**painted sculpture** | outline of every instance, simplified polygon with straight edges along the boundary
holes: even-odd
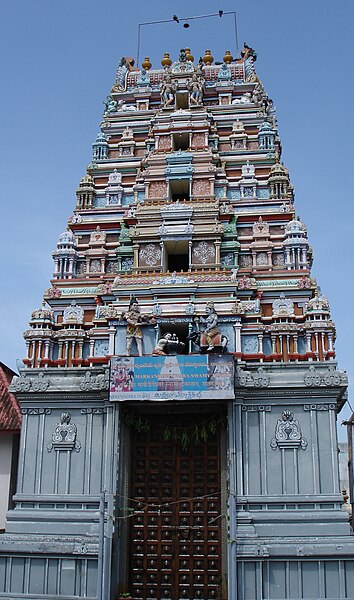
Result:
[[[129,310],[121,314],[120,321],[125,320],[127,325],[126,332],[126,352],[129,357],[132,352],[133,339],[135,341],[139,356],[143,355],[142,339],[143,341],[142,325],[153,324],[154,318],[147,315],[142,315],[140,312],[140,308],[136,297],[130,298]]]
[[[195,344],[200,347],[201,352],[208,352],[219,351],[224,352],[226,349],[228,340],[226,336],[222,335],[218,325],[218,316],[214,307],[214,303],[210,301],[207,303],[205,311],[206,315],[205,317],[195,317],[193,323],[193,328],[187,339],[192,341]],[[202,330],[200,326],[200,325],[202,325]]]

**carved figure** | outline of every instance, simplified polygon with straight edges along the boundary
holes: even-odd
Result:
[[[116,112],[117,108],[117,102],[113,99],[111,95],[108,95],[104,103],[105,105],[105,112],[108,113]]]
[[[135,112],[137,111],[137,107],[135,105],[131,104],[125,104],[123,100],[119,100],[119,102],[115,104],[117,104],[116,112]]]
[[[136,298],[132,296],[129,306],[129,310],[121,315],[120,320],[125,320],[127,324],[126,335],[126,347],[127,355],[130,356],[131,354],[133,339],[135,340],[138,351],[138,355],[142,357],[142,340],[143,336],[141,326],[154,322],[152,318],[147,315],[141,315],[139,306]]]
[[[170,74],[166,73],[160,88],[160,91],[162,106],[167,107],[174,103],[176,90],[176,86],[172,80]]]
[[[182,48],[180,51],[179,58],[179,62],[185,62],[187,61],[187,57],[185,49]]]
[[[249,103],[253,100],[252,99],[251,93],[247,92],[243,94],[242,95],[242,96],[233,100],[231,104],[233,105],[238,104]]]
[[[189,97],[190,103],[197,105],[201,104],[202,102],[203,82],[205,81],[201,77],[194,73],[188,83]]]
[[[264,98],[264,89],[261,83],[257,82],[255,86],[253,92],[252,97],[252,101],[258,104],[261,104]]]
[[[208,302],[206,306],[206,317],[200,317],[200,322],[205,325],[204,334],[208,343],[207,351],[210,351],[214,349],[214,341],[217,335],[220,335],[220,331],[217,325],[218,323],[218,317],[216,312],[214,308],[214,304],[212,302]]]
[[[201,351],[211,352],[218,349],[224,352],[227,346],[228,340],[226,336],[222,335],[218,326],[218,318],[213,302],[208,302],[206,308],[206,317],[195,317],[192,330],[186,340],[190,340],[200,347]],[[202,332],[200,329],[200,322],[205,326]]]
[[[172,334],[171,333],[167,333],[160,339],[159,339],[153,351],[153,355],[166,355],[167,353],[166,351],[166,347],[168,343],[171,339],[172,338]]]
[[[175,333],[168,332],[160,339],[158,341],[153,351],[153,355],[168,355],[179,354],[183,351],[185,344],[179,341],[179,339]]]

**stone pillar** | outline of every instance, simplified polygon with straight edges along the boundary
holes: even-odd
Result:
[[[328,350],[329,352],[333,352],[333,336],[332,332],[328,332]]]
[[[110,327],[109,330],[109,341],[108,354],[110,355],[114,355],[115,351],[115,334],[116,332],[115,327]]]
[[[59,272],[59,261],[56,257],[56,259],[54,259],[54,270],[53,277],[54,277],[58,278]]]
[[[317,332],[315,332],[315,354],[318,359],[319,357],[319,333]]]
[[[242,326],[240,317],[236,317],[234,325],[235,335],[235,352],[237,353],[241,353],[241,328]]]
[[[138,255],[139,246],[138,244],[134,244],[133,246],[134,254],[134,263],[133,265],[134,269],[137,269],[139,264],[139,253]]]
[[[268,264],[269,270],[272,270],[272,252],[270,249],[268,252],[267,250]]]
[[[40,366],[41,364],[41,356],[43,340],[39,340],[37,348],[37,365]]]
[[[215,248],[215,262],[216,266],[220,266],[220,247],[221,243],[220,240],[215,240],[214,244]]]

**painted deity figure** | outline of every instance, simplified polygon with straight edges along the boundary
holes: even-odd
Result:
[[[167,72],[161,85],[160,92],[163,107],[171,106],[174,102],[175,98],[176,87],[172,80],[170,75]]]
[[[218,316],[215,310],[213,302],[208,302],[205,309],[206,317],[200,317],[200,321],[205,327],[203,332],[206,338],[208,345],[207,352],[211,351],[214,349],[217,336],[222,335],[218,326]]]
[[[170,355],[179,354],[183,352],[185,345],[184,343],[180,341],[176,334],[177,333],[173,333],[168,332],[163,335],[163,337],[159,339],[153,351],[153,355]]]
[[[111,112],[115,112],[117,108],[117,102],[113,99],[111,95],[108,95],[104,103],[105,105],[105,112],[109,113]]]
[[[188,84],[189,95],[190,103],[195,105],[199,105],[202,101],[203,81],[201,77],[194,73]]]
[[[129,306],[129,310],[121,315],[120,319],[125,320],[127,324],[126,333],[126,346],[127,356],[131,355],[133,339],[135,340],[139,356],[142,356],[142,338],[143,340],[142,326],[151,322],[151,319],[146,315],[141,315],[139,306],[136,298],[132,297]]]
[[[163,356],[167,354],[167,349],[166,347],[169,342],[172,338],[172,334],[168,332],[160,339],[158,341],[153,351],[153,355],[161,355]]]

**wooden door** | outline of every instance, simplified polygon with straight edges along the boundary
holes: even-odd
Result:
[[[220,437],[219,432],[206,441],[202,441],[183,451],[178,441],[164,441],[165,426],[158,418],[159,423],[151,426],[150,431],[145,433],[134,433],[132,446],[131,503],[136,510],[131,519],[130,550],[130,567],[131,589],[134,600],[217,600],[221,598],[221,498],[220,475]],[[188,415],[188,424],[193,423],[192,417]],[[179,423],[174,419],[174,426]]]

